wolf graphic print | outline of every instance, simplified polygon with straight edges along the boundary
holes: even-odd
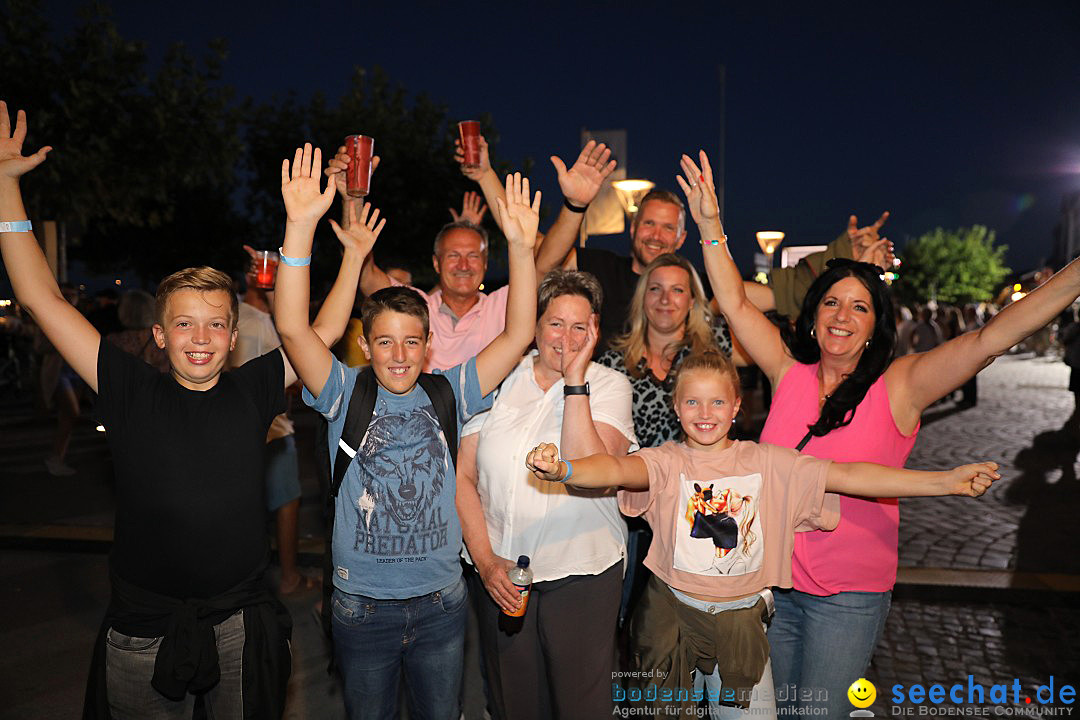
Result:
[[[680,473],[679,482],[681,501],[679,507],[684,507],[686,512],[676,515],[674,563],[676,569],[701,575],[714,576],[740,575],[753,572],[760,568],[763,555],[760,522],[757,511],[761,492],[762,476],[756,473],[740,477],[723,477],[706,481],[691,479]]]
[[[443,435],[433,408],[429,403],[413,407],[405,414],[395,414],[380,400],[357,455],[361,486],[354,509],[356,520],[354,550],[378,557],[377,562],[421,562],[432,552],[447,545],[449,517],[443,517],[447,504],[442,496],[447,491],[453,496],[453,488],[445,488],[447,474],[454,472]]]

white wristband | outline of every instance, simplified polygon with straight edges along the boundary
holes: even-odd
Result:
[[[0,222],[0,232],[30,232],[32,229],[32,223],[28,220],[23,221],[7,222]]]

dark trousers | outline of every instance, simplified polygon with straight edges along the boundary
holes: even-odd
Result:
[[[558,580],[534,583],[524,618],[506,618],[491,599],[476,571],[469,572],[470,593],[479,617],[480,639],[493,710],[498,720],[524,720],[549,718],[593,720],[611,716],[613,709],[611,685],[615,661],[615,632],[621,594],[623,565],[621,561],[598,575],[572,576]]]

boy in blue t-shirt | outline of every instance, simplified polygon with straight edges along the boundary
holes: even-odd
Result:
[[[340,488],[332,540],[334,561],[333,632],[335,657],[344,681],[346,710],[351,718],[391,716],[395,712],[398,677],[403,669],[417,716],[457,718],[464,643],[466,593],[458,559],[463,538],[455,507],[456,481],[454,465],[430,399],[418,383],[430,336],[426,302],[413,290],[393,286],[366,298],[362,309],[363,337],[359,340],[372,365],[378,387],[373,417]],[[287,354],[305,386],[304,400],[328,419],[331,457],[335,457],[359,369],[346,367],[334,358],[308,325],[310,253],[315,226],[333,200],[333,182],[320,191],[321,152],[309,145],[297,150],[290,173],[288,161],[283,165],[282,190],[288,216],[276,288],[275,321]],[[528,181],[516,174],[506,179],[506,202],[497,206],[509,244],[510,287],[505,328],[475,359],[445,371],[455,396],[459,428],[473,415],[491,407],[492,392],[517,363],[533,337],[536,309],[536,281],[532,250],[538,221],[540,192],[530,206]],[[353,214],[348,231],[330,221],[341,241],[359,243],[364,257],[385,225],[367,206]]]

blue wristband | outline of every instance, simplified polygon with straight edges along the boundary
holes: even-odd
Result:
[[[32,229],[32,223],[28,220],[23,221],[5,222],[0,222],[0,232],[30,232]]]
[[[279,247],[279,258],[284,265],[295,267],[301,267],[310,265],[311,261],[311,254],[304,258],[292,258],[285,255],[283,251],[283,248]]]
[[[569,461],[565,459],[561,461],[566,464],[567,468],[566,474],[559,482],[565,483],[571,477],[573,473],[573,469],[572,465]]]

